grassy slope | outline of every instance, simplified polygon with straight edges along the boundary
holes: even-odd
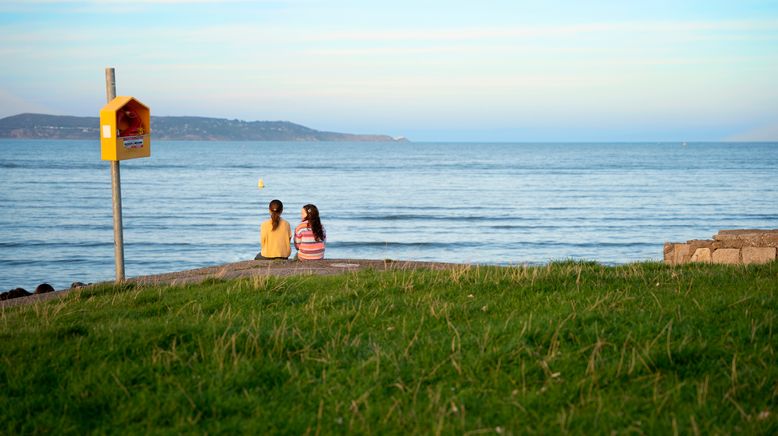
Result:
[[[739,431],[766,434],[778,433],[778,365],[775,328],[778,286],[778,264],[746,267],[695,265],[673,268],[651,263],[606,268],[595,264],[564,262],[542,267],[494,268],[476,267],[445,271],[362,272],[333,277],[262,278],[208,282],[196,286],[103,288],[75,293],[62,301],[0,311],[0,433],[41,432],[179,432],[193,429],[210,432],[377,433],[553,432],[724,433]]]

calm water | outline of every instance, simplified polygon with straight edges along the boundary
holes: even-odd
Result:
[[[258,250],[258,224],[267,217],[267,202],[277,197],[286,205],[285,218],[295,226],[303,203],[318,204],[328,233],[328,258],[384,258],[508,264],[536,264],[563,258],[590,259],[610,264],[661,258],[663,242],[707,238],[726,228],[778,228],[778,144],[629,144],[273,143],[165,142],[153,142],[151,158],[122,162],[126,276],[174,271],[253,258]],[[45,280],[61,290],[75,280],[89,282],[114,279],[112,219],[109,163],[100,161],[98,141],[29,141],[1,140],[0,145],[0,291],[20,286],[30,290]],[[257,189],[258,178],[263,178],[267,188]]]

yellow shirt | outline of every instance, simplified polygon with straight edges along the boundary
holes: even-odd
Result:
[[[285,220],[281,218],[277,228],[272,231],[272,220],[268,219],[262,223],[260,228],[261,256],[270,258],[277,257],[288,258],[291,253],[290,241],[292,234],[289,223]]]

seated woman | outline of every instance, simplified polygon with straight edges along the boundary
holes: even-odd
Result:
[[[290,225],[287,221],[281,218],[283,210],[283,203],[279,200],[275,199],[270,202],[269,206],[270,218],[262,223],[260,229],[260,234],[261,250],[254,260],[273,259],[288,259],[291,253],[290,241],[292,235]]]
[[[302,209],[301,214],[302,222],[296,227],[294,237],[294,247],[298,250],[297,259],[302,261],[315,260],[320,260],[324,258],[325,244],[326,234],[319,217],[319,212],[316,206],[312,204],[306,204]]]

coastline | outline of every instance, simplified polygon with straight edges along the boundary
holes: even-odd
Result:
[[[708,238],[722,228],[778,228],[771,188],[778,147],[707,145],[672,146],[648,145],[636,147],[601,144],[559,145],[500,145],[414,144],[327,147],[312,142],[279,146],[243,143],[221,147],[213,143],[173,142],[154,149],[152,158],[131,160],[123,165],[127,277],[175,271],[251,259],[258,250],[255,233],[270,198],[280,198],[289,209],[316,200],[333,239],[328,246],[328,258],[406,259],[460,263],[499,264],[513,262],[541,265],[557,259],[594,259],[608,265],[662,259],[663,242]],[[4,244],[0,266],[3,291],[20,287],[31,291],[44,281],[61,290],[76,282],[113,281],[114,275],[109,163],[100,160],[93,143],[28,140],[8,152],[0,163],[8,196],[4,205],[14,216],[0,231]],[[727,172],[728,177],[712,179],[703,185],[687,185],[687,177],[696,172]],[[301,153],[311,157],[292,171],[289,166]],[[368,234],[357,231],[363,222],[372,229]],[[737,187],[746,182],[752,188],[744,192]],[[264,158],[271,148],[278,158]],[[14,141],[0,140],[0,146],[10,146]],[[637,197],[635,186],[647,186]],[[692,198],[719,199],[697,203]],[[258,189],[259,177],[267,187]]]

